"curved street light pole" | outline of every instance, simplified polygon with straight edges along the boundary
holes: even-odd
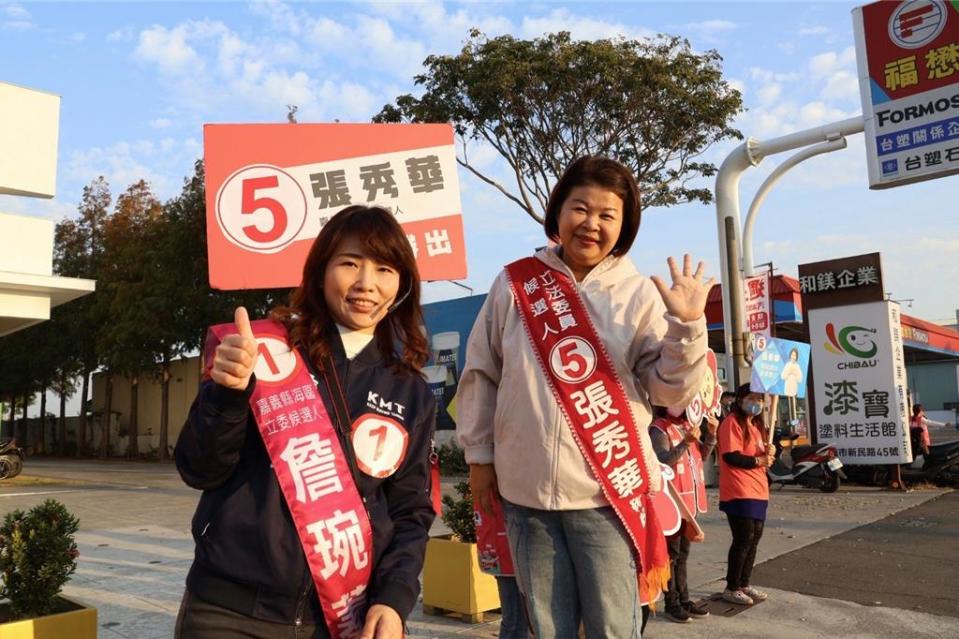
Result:
[[[743,265],[739,258],[739,251],[748,252],[751,270],[752,252],[750,232],[748,248],[742,244],[740,234],[740,221],[739,183],[744,172],[751,166],[757,166],[767,156],[820,143],[837,143],[846,136],[862,132],[864,128],[864,118],[860,116],[764,141],[749,138],[730,153],[724,161],[716,177],[716,205],[720,255],[725,349],[726,355],[726,380],[733,390],[741,380],[748,377],[748,367],[745,361],[744,328]],[[801,157],[780,172],[772,182],[767,178],[768,186],[751,208],[757,210],[771,185],[787,170],[799,162],[815,155],[837,149],[825,148],[816,153]]]

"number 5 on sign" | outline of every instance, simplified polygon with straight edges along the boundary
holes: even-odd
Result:
[[[256,165],[242,168],[229,177],[223,184],[216,198],[216,219],[226,238],[232,243],[244,249],[260,253],[276,253],[296,239],[305,224],[307,213],[307,200],[303,191],[294,178],[280,168],[268,165]]]

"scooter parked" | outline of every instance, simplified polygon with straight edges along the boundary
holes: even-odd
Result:
[[[959,487],[959,440],[955,441],[929,445],[929,455],[924,455],[914,447],[914,460],[912,464],[901,466],[901,475],[904,482],[909,483],[929,482],[941,486]]]
[[[847,475],[842,471],[843,463],[838,457],[834,446],[827,444],[792,446],[784,449],[777,438],[776,448],[777,456],[773,465],[767,469],[767,476],[770,484],[777,483],[782,485],[794,484],[817,489],[827,493],[836,492]],[[799,437],[794,434],[786,438],[793,441]]]
[[[4,444],[0,445],[0,480],[12,478],[20,474],[22,470],[25,457],[25,453],[21,448],[17,447],[15,439],[11,439]]]

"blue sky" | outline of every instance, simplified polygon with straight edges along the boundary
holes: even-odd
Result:
[[[747,110],[735,124],[746,134],[762,140],[861,114],[849,3],[758,2],[514,3],[223,3],[28,3],[0,2],[0,80],[62,95],[57,197],[50,201],[0,197],[0,210],[57,219],[74,215],[82,187],[102,173],[116,194],[143,177],[163,200],[175,195],[202,151],[202,124],[212,122],[283,122],[287,104],[299,104],[299,122],[366,121],[396,95],[413,91],[412,79],[428,54],[456,52],[474,25],[490,35],[511,34],[527,38],[563,29],[582,39],[617,36],[641,37],[660,32],[686,36],[697,50],[715,48],[723,55],[726,78],[742,91]],[[780,271],[795,276],[798,263],[875,251],[883,252],[886,287],[895,299],[915,299],[905,312],[933,321],[952,322],[959,303],[959,180],[957,176],[884,191],[868,190],[862,137],[851,136],[848,149],[809,161],[790,173],[767,198],[755,232],[755,262],[773,261]],[[477,292],[485,292],[501,265],[544,243],[541,230],[512,203],[461,170],[470,275],[466,282]],[[642,272],[665,274],[665,257],[687,251],[705,258],[714,274],[718,260],[714,206],[690,205],[646,211],[632,256]],[[789,154],[771,157],[742,180],[743,215],[760,181]],[[463,291],[444,282],[427,285],[426,301],[459,296]],[[502,174],[504,166],[494,153],[479,147],[471,152],[490,172]],[[710,150],[709,158],[718,165],[735,144],[729,143]]]

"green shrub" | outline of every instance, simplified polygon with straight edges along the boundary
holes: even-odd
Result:
[[[458,476],[467,475],[469,470],[468,465],[465,460],[465,451],[460,447],[451,439],[448,443],[441,446],[437,449],[440,471],[442,475],[450,476],[451,475]]]
[[[74,537],[80,523],[60,502],[50,499],[26,512],[18,509],[6,515],[0,528],[0,597],[10,599],[12,618],[39,617],[51,612],[57,604],[57,596],[76,568],[78,552]]]
[[[460,541],[468,543],[476,543],[476,536],[475,519],[472,498],[468,482],[463,481],[455,484],[455,489],[460,497],[455,499],[449,495],[444,495],[442,499],[444,507],[441,517],[444,523],[448,526],[455,537]]]

